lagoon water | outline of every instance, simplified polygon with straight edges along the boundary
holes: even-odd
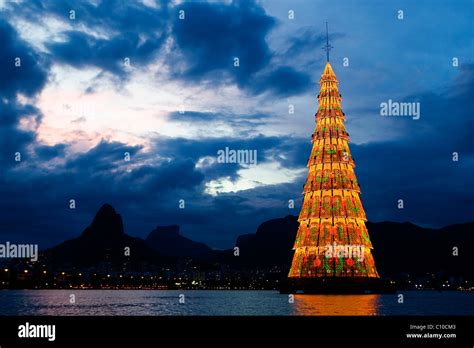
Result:
[[[282,295],[275,291],[226,291],[216,290],[212,291],[202,290],[193,291],[175,290],[0,290],[0,315],[48,315],[55,316],[100,315],[127,316],[150,315],[154,316],[171,315],[370,315],[474,315],[474,292],[459,292],[413,291],[400,292],[404,295],[404,303],[398,303],[398,294],[384,295],[295,295],[293,303],[289,303],[288,295]],[[70,303],[70,294],[75,294],[75,304]],[[184,297],[184,304],[179,301],[182,293]]]

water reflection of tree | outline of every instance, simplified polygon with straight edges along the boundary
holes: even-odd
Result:
[[[365,295],[306,295],[296,294],[294,305],[296,315],[349,315],[378,315],[378,304],[380,295],[369,294]]]

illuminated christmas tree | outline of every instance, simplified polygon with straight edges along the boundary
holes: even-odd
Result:
[[[344,127],[345,115],[341,108],[341,96],[338,90],[338,81],[329,61],[329,52],[330,48],[328,40],[325,47],[327,54],[327,62],[320,80],[319,108],[316,114],[316,129],[312,136],[312,149],[308,164],[308,175],[303,191],[304,199],[298,220],[300,224],[294,246],[295,251],[289,275],[292,279],[305,278],[344,277],[358,278],[362,277],[379,278],[371,252],[372,246],[365,223],[366,217],[360,198],[360,189],[354,171],[355,165],[350,153],[348,134]]]

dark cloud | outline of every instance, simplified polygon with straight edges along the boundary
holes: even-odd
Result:
[[[258,137],[248,139],[204,139],[198,140],[176,139],[163,139],[155,141],[154,150],[160,157],[169,159],[153,161],[150,153],[145,155],[139,146],[130,146],[116,142],[101,142],[91,150],[65,158],[66,145],[44,146],[34,145],[33,152],[24,157],[24,166],[8,170],[0,179],[0,194],[6,198],[0,205],[2,210],[1,229],[6,232],[1,236],[13,240],[26,240],[39,242],[43,245],[51,245],[78,234],[88,223],[98,207],[104,202],[112,203],[124,216],[127,233],[144,236],[157,224],[180,223],[184,232],[196,239],[205,240],[216,246],[225,246],[232,244],[238,234],[253,231],[256,226],[255,220],[245,217],[252,209],[252,199],[246,198],[246,194],[252,195],[251,190],[243,194],[225,194],[218,197],[212,197],[204,193],[204,182],[224,176],[237,179],[238,165],[215,165],[198,168],[197,164],[200,158],[207,156],[216,156],[218,150],[227,146],[234,149],[258,149],[260,162],[267,160],[268,153],[282,141],[276,137]],[[66,32],[66,42],[52,45],[48,46],[61,61],[78,66],[84,66],[90,63],[112,71],[119,68],[113,59],[114,53],[121,54],[121,50],[128,47],[127,39],[134,40],[135,36],[124,36],[123,46],[78,32]],[[215,115],[198,113],[173,114],[181,122],[191,122],[190,117],[204,122],[209,119],[225,122],[231,117],[234,124],[238,122],[258,123],[265,119],[266,115]],[[34,144],[34,133],[18,131],[9,135],[15,134],[15,141],[7,136],[1,138],[8,141],[9,156],[13,157],[11,151]],[[1,120],[6,124],[2,132],[17,126],[16,114],[20,105],[9,104],[12,111]],[[65,159],[64,164],[58,164],[53,171],[46,171],[35,165],[54,158]],[[221,227],[229,221],[231,215],[239,219],[222,234]],[[261,217],[268,208],[256,207],[254,217]],[[76,200],[76,210],[69,209],[69,199]],[[186,209],[179,209],[178,205],[180,199],[186,200]],[[131,153],[131,160],[128,164],[124,160],[124,152]],[[45,82],[35,84],[37,92]],[[99,51],[101,57],[95,56],[93,50]],[[279,213],[272,210],[272,216]],[[33,107],[29,112],[37,111]],[[24,220],[25,213],[29,218]]]
[[[31,97],[40,91],[46,82],[48,65],[28,44],[21,40],[13,27],[0,16],[0,132],[0,160],[4,169],[19,163],[14,163],[14,153],[20,152],[23,158],[27,157],[28,145],[32,143],[36,136],[33,130],[25,130],[20,127],[20,117],[34,124],[38,124],[41,119],[41,115],[38,109],[32,105],[22,103],[17,99],[20,94]],[[16,58],[20,58],[20,66],[15,66]]]
[[[173,77],[192,82],[206,82],[213,85],[234,82],[241,88],[245,89],[255,94],[266,92],[280,96],[297,95],[307,90],[310,85],[310,77],[304,72],[296,70],[289,66],[275,66],[272,62],[273,53],[267,43],[266,36],[276,25],[275,19],[267,14],[259,5],[252,1],[235,1],[230,4],[210,3],[185,3],[178,6],[178,10],[183,10],[186,18],[182,20],[176,17],[173,24],[173,35],[177,53],[170,57],[169,63],[173,72]],[[239,67],[234,66],[235,57],[239,60]]]
[[[2,169],[16,165],[15,161],[15,155],[18,151],[20,153],[23,160],[28,157],[28,153],[27,149],[28,145],[32,143],[35,139],[35,134],[32,132],[20,130],[15,127],[8,127],[2,126],[0,129],[0,160],[2,163]],[[5,173],[0,172],[0,176]],[[19,166],[21,163],[18,163]]]
[[[56,144],[58,145],[50,146],[40,145],[35,148],[36,155],[40,158],[47,161],[56,157],[63,157],[66,146],[65,144]]]
[[[142,67],[151,63],[167,38],[172,38],[173,48],[166,56],[172,79],[182,80],[192,84],[205,83],[215,86],[228,83],[235,83],[241,88],[255,94],[267,92],[280,96],[296,95],[307,91],[310,84],[310,77],[306,72],[297,70],[290,66],[276,64],[272,60],[273,54],[266,41],[267,34],[276,26],[276,20],[265,13],[262,7],[253,1],[235,1],[229,4],[220,3],[188,2],[174,6],[162,2],[158,9],[148,7],[142,4],[117,1],[106,1],[95,4],[87,2],[65,1],[60,3],[44,0],[20,4],[9,4],[10,13],[21,13],[22,17],[41,25],[46,13],[72,25],[72,29],[60,33],[62,40],[45,44],[52,55],[50,59],[79,68],[93,66],[109,72],[122,79],[127,79],[127,69],[124,64],[124,58],[130,58],[131,66]],[[89,28],[106,34],[107,37],[98,37],[73,26],[83,24]],[[75,11],[76,20],[69,20],[69,14],[71,10]],[[185,19],[179,19],[179,10],[185,11]],[[234,58],[239,58],[239,67],[234,67]],[[88,93],[94,90],[94,86],[89,86],[86,91]]]
[[[116,142],[101,142],[88,152],[74,155],[51,171],[46,172],[34,166],[35,161],[42,161],[56,150],[60,153],[61,147],[39,149],[39,157],[28,159],[33,165],[20,171],[9,171],[0,181],[0,195],[7,198],[0,203],[1,218],[0,228],[5,232],[3,237],[13,240],[39,241],[41,245],[50,245],[78,234],[88,224],[96,209],[104,202],[109,202],[117,208],[124,218],[126,231],[134,235],[144,236],[158,224],[179,223],[186,235],[222,248],[233,244],[237,235],[254,231],[263,216],[275,217],[288,212],[286,206],[288,189],[264,188],[225,194],[213,198],[204,192],[206,181],[226,176],[236,179],[239,166],[231,164],[219,164],[206,168],[197,168],[198,159],[205,156],[216,156],[218,150],[227,146],[236,149],[257,149],[262,155],[261,162],[266,160],[266,152],[279,147],[282,140],[278,138],[267,138],[262,136],[254,139],[203,139],[199,140],[171,139],[157,140],[151,153],[144,153],[140,147],[132,147]],[[259,195],[281,202],[275,210],[274,205],[257,204]],[[131,161],[126,163],[123,159],[124,150],[131,152]],[[76,209],[72,210],[68,207],[70,198],[76,200]],[[180,209],[178,205],[181,199],[185,200],[185,209]],[[151,161],[155,154],[164,159]],[[26,213],[31,219],[20,219]]]
[[[48,63],[20,38],[14,28],[8,24],[2,15],[0,21],[0,159],[2,169],[0,173],[0,210],[0,231],[2,239],[7,237],[22,239],[34,238],[34,230],[30,228],[34,223],[37,213],[45,214],[47,210],[37,209],[45,202],[38,201],[36,205],[30,202],[35,199],[45,199],[46,197],[42,195],[35,197],[35,188],[29,180],[30,174],[28,163],[36,156],[30,149],[36,139],[34,127],[27,130],[21,127],[20,120],[24,120],[32,125],[39,124],[42,115],[36,107],[20,100],[19,95],[34,97],[45,85],[47,78]],[[15,162],[15,155],[18,151],[21,155],[21,162]],[[21,60],[21,66],[15,67],[15,60],[18,56]],[[24,211],[31,211],[27,219]],[[46,231],[43,238],[47,236]]]
[[[72,171],[80,171],[90,173],[90,175],[94,175],[100,172],[111,170],[119,166],[124,166],[127,162],[125,160],[127,152],[131,159],[143,146],[131,146],[118,142],[107,142],[103,140],[99,144],[85,153],[75,155],[73,159],[69,160],[66,164],[66,169]]]
[[[275,148],[282,142],[282,138],[274,136],[270,137],[260,135],[252,138],[227,137],[198,139],[172,138],[155,138],[155,145],[156,149],[162,156],[190,158],[196,161],[201,157],[210,156],[216,157],[218,151],[228,147],[234,149],[256,149],[260,152],[262,156],[265,151]],[[266,158],[259,158],[261,164]]]
[[[29,104],[19,104],[16,99],[16,96],[12,97],[3,97],[0,101],[1,118],[0,119],[0,127],[14,127],[17,125],[20,116],[25,117],[31,117],[33,120],[38,121],[40,120],[39,110],[33,106]],[[14,89],[11,90],[14,92]]]
[[[154,143],[155,151],[162,156],[169,158],[176,158],[189,159],[197,164],[201,158],[210,158],[214,160],[202,166],[198,169],[205,175],[206,181],[213,180],[223,177],[227,177],[235,181],[238,177],[237,171],[241,168],[239,164],[217,163],[218,151],[227,148],[237,150],[257,150],[257,155],[258,163],[262,163],[273,159],[272,158],[270,151],[280,146],[284,139],[277,137],[267,137],[260,135],[248,139],[234,137],[198,139],[189,139],[181,138],[163,139],[157,138]]]
[[[271,92],[274,95],[280,97],[285,97],[293,95],[297,95],[308,91],[312,85],[312,81],[308,74],[294,69],[288,66],[282,66],[271,72],[258,77],[250,87],[254,93],[258,94],[267,91]]]
[[[131,183],[137,183],[143,186],[140,188],[149,192],[157,192],[172,191],[177,189],[184,190],[191,189],[200,184],[204,180],[204,175],[195,169],[195,163],[189,159],[174,159],[174,160],[162,162],[159,166],[143,166],[134,171],[130,176]]]
[[[50,59],[80,68],[86,66],[94,66],[112,73],[121,78],[125,78],[127,71],[124,64],[124,59],[129,57],[131,65],[136,67],[147,64],[154,58],[167,36],[168,12],[168,2],[160,2],[160,8],[151,8],[137,2],[130,2],[115,0],[95,2],[67,0],[61,2],[46,0],[17,4],[12,2],[6,9],[13,15],[19,15],[38,25],[44,25],[45,15],[52,15],[58,19],[72,25],[73,29],[59,33],[64,37],[61,41],[46,44],[52,56]],[[84,32],[78,27],[82,25],[105,34],[107,38],[93,36]],[[75,20],[70,19],[70,11],[75,11]],[[33,75],[32,80],[37,80]]]
[[[95,29],[101,29],[111,33],[118,30],[122,33],[132,32],[141,33],[152,35],[158,34],[159,35],[166,25],[166,19],[169,14],[169,2],[165,0],[159,2],[159,6],[156,8],[149,7],[140,2],[134,2],[118,0],[98,1],[87,1],[65,0],[58,2],[54,0],[39,0],[22,3],[8,3],[7,10],[13,15],[20,15],[36,23],[42,23],[44,19],[45,14],[52,15],[59,20],[65,21],[74,26],[84,24]],[[70,20],[70,11],[75,11],[75,20]]]
[[[137,159],[139,148],[115,142],[110,143],[103,141],[86,153],[78,154],[55,167],[54,171],[45,172],[34,162],[40,163],[51,149],[40,148],[40,152],[43,156],[28,159],[30,166],[26,168],[7,171],[0,179],[0,192],[4,199],[0,203],[2,214],[0,227],[8,237],[17,239],[26,238],[48,244],[54,243],[79,233],[88,223],[95,210],[104,202],[110,202],[132,219],[145,213],[154,225],[164,217],[155,216],[154,212],[166,215],[171,201],[178,201],[173,196],[181,191],[191,191],[202,182],[202,174],[195,169],[192,161],[188,160],[162,161],[149,165],[142,165],[135,170],[130,170],[123,158],[124,149],[131,153],[130,165],[139,164]],[[133,234],[149,232],[139,220],[129,232]],[[76,200],[77,210],[69,210],[69,199]],[[25,219],[25,215],[35,220],[33,225],[30,219]]]
[[[268,119],[270,116],[266,114],[237,114],[221,112],[220,113],[206,112],[186,111],[184,112],[173,112],[169,114],[169,119],[173,121],[190,122],[198,122],[221,121],[231,122],[234,121],[238,122],[241,121],[254,121],[259,122]]]
[[[142,43],[139,33],[124,33],[112,39],[99,39],[81,32],[71,31],[63,33],[66,38],[66,42],[48,44],[47,46],[56,61],[72,65],[75,67],[94,66],[110,72],[118,76],[125,76],[127,72],[127,68],[125,59],[129,59],[128,63],[132,66],[148,62],[159,47],[160,48],[163,41],[163,37],[149,39]]]
[[[233,133],[239,134],[240,138],[249,138],[258,137],[260,133],[259,129],[264,129],[264,127],[271,126],[274,116],[270,114],[238,114],[227,112],[206,112],[190,111],[180,112],[176,111],[168,114],[168,123],[176,123],[176,127],[188,126],[188,124],[192,124],[191,128],[195,128],[196,126],[204,130],[207,129],[213,129],[216,134],[219,127],[231,128]]]
[[[0,96],[14,99],[18,92],[27,96],[32,96],[43,87],[46,81],[48,65],[46,61],[34,51],[31,47],[18,37],[17,33],[9,23],[1,16],[0,17],[0,78]],[[15,66],[17,57],[21,66]]]
[[[177,7],[185,12],[185,19],[181,20],[176,15],[173,24],[173,33],[176,43],[176,47],[184,54],[182,58],[186,65],[183,72],[175,72],[175,76],[191,79],[199,80],[217,71],[225,71],[228,75],[233,77],[240,86],[247,84],[252,74],[265,67],[271,59],[271,53],[265,39],[267,34],[275,24],[275,20],[266,14],[263,9],[252,1],[237,1],[228,5],[220,3],[201,3],[187,2]],[[240,67],[234,67],[234,57],[239,57]]]
[[[271,114],[236,114],[228,112],[206,112],[187,111],[183,112],[173,112],[168,115],[168,122],[176,122],[180,124],[189,124],[198,125],[202,127],[211,127],[225,124],[226,127],[231,127],[233,131],[239,134],[243,138],[249,138],[257,135],[258,131],[256,127],[268,125],[272,118]]]
[[[471,133],[474,129],[472,96],[474,92],[474,65],[465,65],[461,70],[460,79],[449,86],[450,93],[438,93],[428,92],[413,96],[407,96],[404,100],[418,99],[421,106],[421,118],[417,120],[399,120],[399,122],[407,121],[411,124],[403,136],[396,141],[373,143],[351,147],[357,165],[356,170],[363,194],[363,200],[370,220],[388,220],[409,221],[435,227],[472,220],[474,204],[474,188],[470,183],[472,170],[474,163],[474,144]],[[404,199],[405,209],[397,209],[397,199]],[[453,152],[459,153],[459,161],[453,161]]]

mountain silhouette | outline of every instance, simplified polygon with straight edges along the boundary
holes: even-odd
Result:
[[[239,256],[235,258],[233,249],[228,251],[231,255],[230,261],[243,266],[257,266],[259,267],[281,265],[289,265],[293,254],[292,249],[298,227],[298,223],[295,216],[288,215],[287,217],[274,219],[264,222],[258,227],[255,234],[247,234],[239,236],[236,241],[236,245],[239,249]]]
[[[103,204],[96,214],[90,226],[85,229],[81,237],[88,238],[94,238],[101,239],[110,238],[114,239],[123,237],[124,233],[123,226],[123,222],[121,217],[110,204]]]
[[[161,266],[184,259],[206,260],[206,264],[219,264],[239,268],[254,269],[263,268],[270,269],[277,266],[284,274],[289,267],[293,253],[292,249],[298,227],[297,217],[290,215],[264,222],[258,226],[256,233],[240,235],[237,239],[235,245],[238,249],[238,256],[235,256],[235,249],[215,250],[203,243],[196,242],[179,234],[179,225],[157,226],[145,240],[129,236],[124,232],[122,218],[110,204],[104,204],[99,210],[91,223],[79,237],[64,242],[44,252],[48,263],[58,266],[92,266],[103,265],[107,267],[140,266]],[[474,273],[470,256],[471,251],[474,246],[474,222],[452,225],[439,229],[424,228],[410,223],[386,222],[366,223],[374,249],[373,253],[377,269],[382,276],[441,274],[474,278]],[[130,248],[130,256],[125,255],[125,247]]]
[[[449,274],[451,276],[461,276],[474,278],[474,269],[470,266],[473,262],[470,258],[471,251],[474,246],[474,222],[446,226],[440,229],[425,228],[409,223],[383,222],[375,223],[367,222],[367,228],[374,248],[373,252],[375,263],[381,274],[386,275],[392,275],[402,273],[425,275],[429,273]]]
[[[393,222],[367,222],[367,228],[374,248],[373,253],[377,269],[382,276],[394,276],[406,273],[411,275],[444,274],[451,276],[459,276],[474,278],[474,271],[470,257],[471,251],[474,246],[474,222],[447,226],[440,229],[434,229],[421,227],[408,222],[403,223]],[[285,265],[288,269],[293,253],[292,249],[298,227],[297,216],[288,215],[284,218],[266,221],[258,227],[256,234],[248,234],[238,237],[236,244],[239,248],[240,257],[228,258],[238,264],[254,267]],[[228,250],[226,255],[230,255],[233,250]],[[453,248],[457,248],[457,256],[455,252]]]
[[[171,225],[169,226],[159,226],[150,233],[145,240],[147,246],[159,252],[163,255],[174,257],[203,258],[211,258],[216,253],[210,247],[203,243],[193,241],[179,234],[179,225]]]
[[[110,204],[104,204],[96,214],[92,222],[83,232],[79,237],[64,242],[52,248],[45,251],[45,255],[50,263],[58,265],[69,266],[92,266],[104,263],[110,267],[128,265],[134,266],[138,263],[155,262],[162,261],[157,252],[147,247],[142,239],[138,238],[132,237],[124,233],[122,218]]]

